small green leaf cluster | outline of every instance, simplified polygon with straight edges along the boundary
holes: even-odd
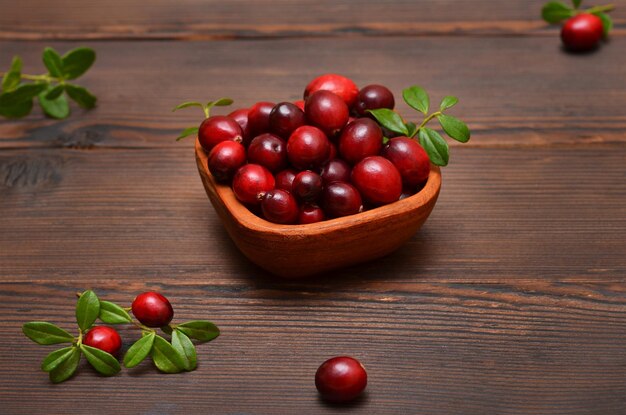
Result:
[[[596,6],[586,9],[580,9],[582,0],[572,0],[572,7],[560,1],[551,1],[545,4],[542,9],[542,17],[547,23],[556,24],[582,13],[592,14],[597,16],[601,19],[603,26],[604,34],[605,38],[613,28],[613,23],[612,19],[607,13],[614,9],[614,5]]]
[[[206,343],[219,336],[219,330],[214,324],[207,321],[191,321],[175,325],[171,324],[160,329],[171,336],[171,341],[157,334],[154,329],[144,326],[132,318],[127,309],[108,301],[100,300],[92,289],[79,294],[76,306],[76,320],[78,327],[78,335],[74,336],[65,330],[49,322],[35,321],[24,324],[22,328],[23,332],[28,338],[41,345],[48,345],[69,343],[70,346],[56,350],[47,355],[41,366],[42,370],[49,373],[50,380],[54,383],[60,383],[70,378],[76,371],[83,355],[92,367],[104,376],[113,376],[122,370],[119,361],[111,354],[83,343],[83,337],[97,320],[110,324],[132,324],[141,330],[142,336],[127,351],[122,362],[128,368],[136,366],[149,356],[160,371],[167,373],[175,373],[194,370],[197,365],[197,360],[195,346],[191,339]]]
[[[210,117],[210,111],[212,107],[217,106],[221,106],[223,107],[232,105],[234,101],[229,98],[221,98],[214,101],[210,101],[205,104],[198,102],[193,101],[187,102],[182,103],[173,108],[172,112],[182,109],[190,107],[198,107],[202,108],[205,116],[205,119]],[[192,126],[184,129],[179,135],[175,141],[178,141],[191,135],[197,135],[200,128],[196,126]]]
[[[40,75],[30,75],[22,73],[22,59],[18,56],[14,56],[10,69],[6,72],[0,72],[2,79],[2,91],[0,95],[0,116],[8,118],[20,118],[28,115],[32,111],[34,99],[37,99],[42,109],[47,116],[58,119],[68,118],[70,111],[68,97],[74,101],[82,108],[90,109],[96,106],[96,97],[84,87],[69,82],[83,75],[92,66],[97,56],[91,48],[81,47],[71,50],[62,56],[50,46],[44,49],[42,59],[48,73]]]
[[[449,148],[446,141],[439,132],[426,126],[429,121],[436,118],[444,132],[453,139],[463,143],[468,142],[471,134],[467,125],[462,121],[443,112],[458,104],[458,98],[451,96],[444,97],[440,103],[437,111],[429,114],[430,106],[430,97],[423,87],[415,85],[403,90],[403,98],[406,103],[425,117],[419,125],[412,122],[405,122],[398,113],[390,109],[377,109],[369,111],[383,127],[395,133],[411,138],[418,137],[420,144],[426,151],[432,163],[439,166],[447,166],[449,159]]]

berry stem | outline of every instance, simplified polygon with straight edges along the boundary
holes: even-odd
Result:
[[[615,5],[613,4],[607,4],[609,5],[599,6],[595,6],[586,10],[583,10],[579,13],[588,13],[590,14],[602,12],[609,12],[615,9]]]
[[[416,130],[414,135],[411,137],[414,137],[422,128],[426,126],[426,124],[434,118],[442,114],[441,110],[436,112],[426,117]]]
[[[60,80],[47,74],[39,75],[20,74],[21,78],[26,80],[39,81],[50,82],[57,81],[55,82],[60,82]],[[0,71],[0,77],[4,76],[7,73],[5,72]]]

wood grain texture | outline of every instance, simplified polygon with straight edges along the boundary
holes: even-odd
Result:
[[[0,0],[0,39],[15,40],[65,39],[78,40],[115,39],[239,39],[246,38],[380,36],[384,35],[407,36],[441,35],[452,36],[521,35],[554,36],[558,29],[545,24],[539,17],[544,0],[518,1],[454,0],[400,0],[394,1],[354,0],[277,0],[183,0],[177,1],[159,0],[151,1],[149,6],[139,0],[115,0],[104,2],[93,0],[63,0],[53,2]],[[626,0],[614,0],[617,9],[613,14],[617,24],[612,36],[624,36],[626,19]]]

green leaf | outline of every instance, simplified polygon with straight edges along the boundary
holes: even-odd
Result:
[[[178,110],[190,107],[195,106],[199,107],[203,109],[205,108],[203,104],[198,102],[185,102],[175,106],[172,110],[172,112],[174,112]]]
[[[92,290],[84,291],[79,298],[76,305],[76,319],[79,327],[84,331],[90,328],[99,316],[100,304],[98,297]]]
[[[43,54],[43,62],[48,70],[50,75],[56,78],[62,79],[64,76],[63,64],[61,56],[59,55],[57,51],[50,47],[45,47]]]
[[[114,356],[102,350],[82,344],[81,349],[91,366],[100,373],[106,376],[111,376],[118,373],[121,369],[119,362]]]
[[[70,112],[68,101],[65,95],[60,95],[53,99],[46,98],[49,93],[50,92],[44,91],[39,96],[39,102],[45,114],[53,118],[57,119],[61,119],[65,118],[69,116]]]
[[[80,107],[88,109],[94,108],[96,104],[97,98],[92,94],[85,88],[75,85],[70,84],[66,84],[65,88],[67,92],[71,99],[75,101]]]
[[[179,141],[184,138],[191,135],[197,135],[199,130],[199,128],[197,127],[188,127],[183,130],[176,139],[176,141]]]
[[[466,124],[460,120],[454,117],[447,115],[442,114],[437,117],[440,124],[447,135],[456,140],[460,142],[465,143],[469,141],[470,137],[470,131]]]
[[[60,96],[64,91],[64,85],[59,84],[53,87],[51,85],[47,90],[45,96],[45,98],[49,100],[53,100]]]
[[[448,164],[449,156],[449,152],[448,145],[441,135],[434,130],[425,127],[419,130],[419,139],[420,145],[424,148],[433,164],[440,166],[445,166]]]
[[[173,347],[177,350],[179,354],[183,359],[185,366],[185,370],[190,371],[194,370],[197,364],[197,360],[195,347],[189,338],[182,331],[178,330],[174,330],[172,333],[172,339],[171,343]]]
[[[54,383],[59,383],[64,381],[71,377],[75,372],[78,366],[81,356],[81,352],[79,348],[75,346],[72,347],[72,352],[68,358],[67,358],[52,370],[49,374],[50,380]]]
[[[109,324],[113,324],[130,323],[132,320],[130,316],[126,310],[120,306],[114,303],[107,301],[100,301],[100,310],[99,319],[104,322]]]
[[[171,335],[173,331],[172,327],[169,325],[165,326],[159,328],[165,333],[169,335]]]
[[[95,52],[92,48],[80,47],[67,52],[62,58],[62,66],[65,79],[76,79],[85,73],[93,64],[96,58]]]
[[[412,122],[407,122],[409,123],[406,123],[407,130],[408,132],[407,137],[414,137],[417,132],[418,127],[417,126],[416,124]]]
[[[204,342],[212,340],[219,336],[220,332],[217,326],[211,322],[198,320],[199,321],[191,321],[176,325],[176,328],[188,336],[188,337],[196,339]]]
[[[70,346],[65,348],[59,349],[52,352],[46,357],[42,363],[41,368],[43,371],[48,372],[52,371],[68,358],[70,357],[74,350],[74,346]]]
[[[561,21],[573,16],[575,13],[575,11],[565,4],[561,2],[557,1],[552,1],[544,5],[542,9],[542,18],[547,22],[552,24],[561,22]]]
[[[155,337],[152,349],[152,358],[157,368],[164,373],[178,373],[185,369],[185,363],[182,356],[179,353],[167,340],[157,335]]]
[[[581,3],[582,3],[582,0],[572,0],[572,1],[574,8],[578,9],[579,8]]]
[[[367,111],[372,114],[380,124],[390,130],[404,135],[408,135],[408,131],[407,128],[399,114],[392,110],[384,108],[379,109],[369,110]]]
[[[443,111],[452,107],[458,103],[458,98],[453,96],[447,96],[442,99],[442,100],[440,104],[440,111]]]
[[[19,85],[21,78],[22,61],[19,56],[15,56],[13,59],[10,70],[4,75],[2,82],[2,88],[3,92],[9,92],[15,89]]]
[[[31,98],[30,100],[21,102],[8,107],[0,106],[0,115],[9,118],[20,118],[28,115],[31,111],[33,107],[33,101]]]
[[[0,95],[0,108],[12,107],[16,105],[33,99],[43,91],[47,89],[48,84],[36,84],[30,83],[20,85],[14,90],[10,92],[6,92]]]
[[[408,105],[424,114],[428,113],[430,103],[428,94],[424,89],[418,86],[413,86],[403,90],[403,97],[405,101]]]
[[[206,106],[209,108],[213,106],[227,106],[231,105],[234,101],[232,99],[228,98],[220,98],[219,100],[213,101],[208,102]]]
[[[150,332],[138,340],[129,348],[124,357],[123,362],[127,368],[131,368],[136,366],[144,360],[150,353],[152,349],[156,334],[154,332]]]
[[[25,335],[33,341],[42,345],[47,345],[71,342],[73,342],[74,337],[66,331],[55,325],[47,322],[43,322],[33,321],[35,322],[30,322],[23,325],[22,330]]]
[[[613,20],[607,13],[601,12],[592,13],[597,16],[601,19],[603,26],[603,33],[606,38],[609,34],[609,33],[613,28]]]

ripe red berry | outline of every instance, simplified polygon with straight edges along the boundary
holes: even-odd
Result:
[[[367,374],[362,364],[357,360],[351,357],[343,356],[329,359],[322,364],[318,369],[315,376],[315,383],[319,392],[324,399],[334,402],[346,402],[355,399],[363,392],[367,385]]]
[[[295,178],[298,172],[293,169],[289,168],[284,170],[283,170],[276,174],[275,179],[275,188],[276,188],[292,192],[292,185]]]
[[[326,185],[331,183],[337,181],[349,182],[351,178],[351,168],[348,163],[341,159],[334,159],[325,164],[321,172],[321,176],[324,184]]]
[[[304,112],[294,104],[287,102],[283,102],[276,105],[272,110],[269,116],[269,123],[271,132],[286,140],[287,140],[293,131],[300,126],[305,125],[306,119]]]
[[[261,204],[263,215],[268,221],[280,224],[292,224],[297,222],[299,211],[298,205],[294,197],[287,191],[280,189],[274,189],[269,191],[263,196]]]
[[[395,100],[392,92],[387,88],[381,85],[374,85],[376,84],[363,87],[359,92],[354,108],[356,112],[359,116],[364,116],[368,115],[367,110],[370,110],[382,108],[393,109],[395,105]]]
[[[343,76],[335,74],[325,74],[313,79],[307,86],[304,92],[304,100],[307,100],[308,97],[315,92],[321,90],[326,90],[334,93],[340,97],[350,109],[353,106],[359,91],[357,87],[353,81]]]
[[[294,167],[301,170],[308,169],[315,169],[321,166],[328,158],[330,147],[330,143],[324,132],[317,128],[312,126],[302,126],[295,130],[290,137],[287,143],[287,155],[289,160]]]
[[[275,184],[275,180],[270,171],[266,168],[257,164],[248,164],[241,167],[234,176],[232,185],[233,191],[238,200],[244,203],[255,205],[259,204],[263,195],[274,188]]]
[[[325,216],[323,210],[319,207],[315,205],[309,204],[303,204],[300,208],[298,219],[298,224],[307,224],[319,222],[325,220]]]
[[[303,171],[297,174],[292,184],[292,192],[299,200],[307,202],[315,202],[321,193],[323,184],[322,179],[319,174],[306,170],[308,171]]]
[[[259,102],[251,107],[248,116],[248,127],[252,138],[258,135],[269,132],[269,115],[276,104],[269,102]]]
[[[232,141],[223,141],[225,142],[218,143],[210,152],[208,156],[208,169],[217,181],[224,183],[230,181],[237,170],[246,163],[246,151],[244,146],[240,143]]]
[[[250,163],[260,164],[268,169],[272,172],[276,172],[284,169],[287,165],[287,155],[285,142],[275,135],[268,133],[262,134],[254,138],[249,145],[247,153],[248,159]]]
[[[591,14],[584,13],[575,16],[567,20],[563,26],[561,32],[561,36],[563,43],[568,50],[581,52],[591,50],[595,48],[603,36],[603,29],[602,20],[598,17]]]
[[[331,136],[335,135],[338,132],[346,125],[349,119],[349,111],[348,107],[342,99],[334,93],[324,90],[320,90],[310,95],[305,102],[305,111],[307,119],[311,124],[319,128]]]
[[[375,206],[391,203],[398,200],[402,192],[402,181],[401,176],[396,167],[388,160],[380,156],[372,156],[364,159],[355,166],[352,170],[352,182],[367,202]]]
[[[343,131],[339,139],[339,152],[343,159],[352,164],[356,164],[361,160],[366,157],[379,154],[382,147],[383,134],[381,129],[376,122],[368,118],[362,118],[356,120],[348,125]]]
[[[240,126],[242,130],[242,143],[246,147],[253,137],[251,136],[248,125],[248,115],[251,110],[245,108],[235,110],[227,115],[229,117],[236,121]]]
[[[116,330],[107,326],[93,326],[86,334],[83,339],[83,344],[102,350],[110,354],[115,355],[120,351],[122,344],[120,336]]]
[[[411,189],[415,189],[427,180],[430,172],[430,160],[425,150],[418,144],[416,140],[406,137],[397,137],[390,140],[384,148],[381,155],[391,161],[398,170],[405,186]]]
[[[324,188],[322,196],[322,206],[326,214],[330,217],[339,217],[351,215],[361,212],[363,208],[361,196],[356,188],[349,183],[341,182],[333,182]]]
[[[292,103],[295,105],[299,108],[304,112],[305,107],[305,103],[304,100],[299,100]]]
[[[145,292],[138,295],[133,302],[131,307],[133,315],[144,325],[150,327],[162,327],[167,325],[172,320],[174,312],[170,302],[162,295],[156,292]]]
[[[241,142],[243,133],[239,124],[230,117],[217,115],[206,118],[200,125],[198,133],[199,142],[206,152],[209,152],[214,146],[223,141],[236,141]]]

